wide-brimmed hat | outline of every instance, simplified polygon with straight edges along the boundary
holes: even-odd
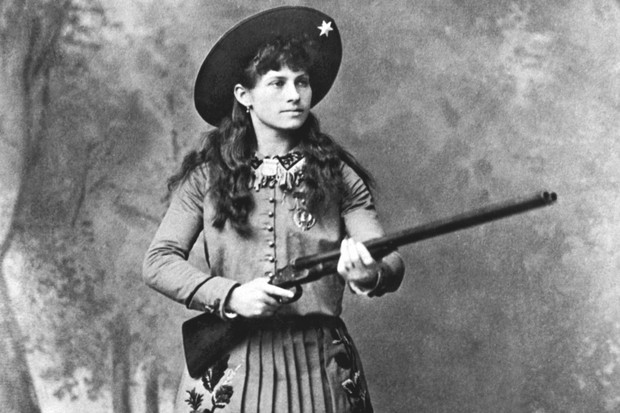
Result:
[[[315,41],[316,45],[311,66],[312,106],[316,105],[327,93],[335,80],[340,65],[342,54],[341,38],[337,26],[331,17],[313,8],[298,6],[284,6],[263,11],[240,22],[223,35],[210,50],[199,71],[195,85],[194,98],[196,108],[201,117],[211,125],[217,126],[223,118],[231,113],[234,98],[233,91],[234,87],[240,80],[244,69],[262,45],[278,37],[287,38],[299,35]]]

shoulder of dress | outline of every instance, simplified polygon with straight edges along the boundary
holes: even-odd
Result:
[[[200,181],[204,181],[208,180],[209,172],[207,164],[203,162],[203,164],[196,166],[191,170],[190,170],[186,176],[186,180],[195,182]]]
[[[349,183],[361,180],[361,178],[352,166],[347,163],[346,161],[342,160],[340,162],[340,169],[342,174],[343,180],[345,183]]]
[[[209,169],[208,164],[204,163],[197,166],[190,171],[186,176],[181,186],[187,188],[185,189],[193,192],[197,191],[199,193],[204,196],[206,193],[209,186]]]
[[[203,179],[208,179],[209,175],[209,165],[207,162],[203,162],[202,164],[196,167],[195,171],[200,174]]]

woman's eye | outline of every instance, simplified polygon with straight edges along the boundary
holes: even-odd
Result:
[[[272,81],[272,85],[279,87],[285,86],[284,85],[284,81],[278,80],[273,82]]]
[[[301,79],[297,81],[298,85],[305,87],[309,86],[309,80],[307,79]]]

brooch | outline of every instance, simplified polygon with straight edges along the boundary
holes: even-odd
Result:
[[[309,212],[305,209],[296,209],[293,218],[296,225],[301,229],[305,231],[309,230],[311,228],[315,225],[316,221],[315,217]]]
[[[297,227],[304,231],[311,229],[316,223],[316,219],[308,210],[306,206],[306,201],[302,192],[295,192],[293,196],[295,203],[294,207],[289,209],[294,210],[293,215],[293,220]]]

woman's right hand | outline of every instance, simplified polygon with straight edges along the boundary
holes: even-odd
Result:
[[[265,317],[273,315],[278,308],[282,305],[279,301],[280,298],[289,299],[294,296],[294,292],[269,284],[269,277],[261,277],[248,282],[233,289],[226,304],[226,310],[247,318]]]

